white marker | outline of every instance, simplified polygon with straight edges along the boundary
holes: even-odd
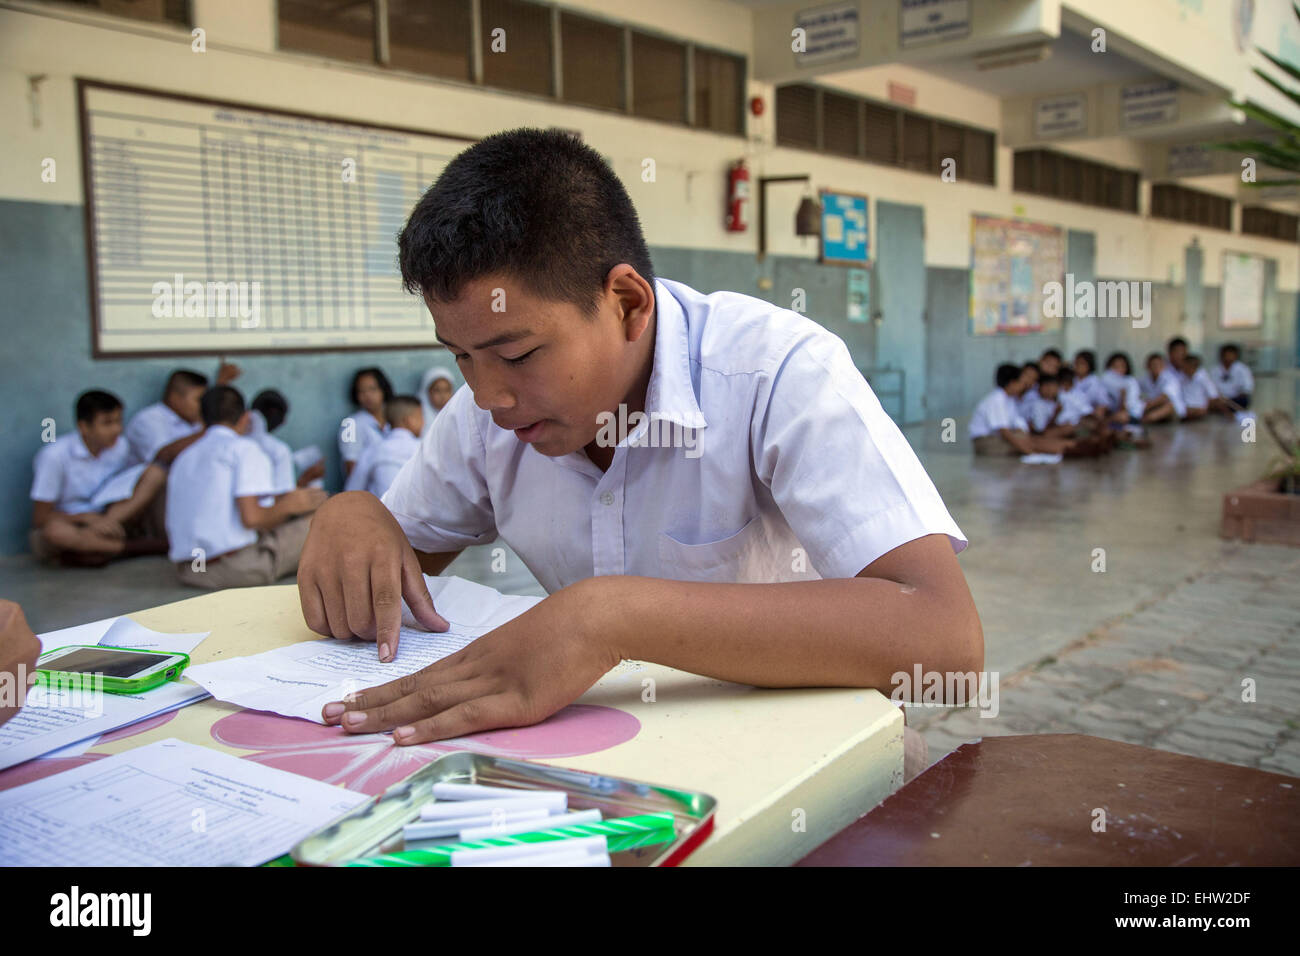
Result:
[[[415,822],[406,824],[403,829],[404,840],[410,841],[457,835],[464,827],[490,827],[493,823],[508,824],[523,821],[527,821],[533,824],[533,830],[546,828],[548,816],[544,809],[538,808],[512,813],[506,813],[495,815],[478,815],[471,817]]]
[[[449,782],[434,783],[432,790],[433,797],[438,800],[469,800],[485,798],[519,798],[541,794],[565,793],[565,791],[547,790],[531,790]]]
[[[475,841],[486,837],[510,835],[582,823],[600,822],[602,818],[600,810],[588,810],[567,814],[549,816],[540,822],[530,820],[508,823],[501,826],[485,826],[462,829],[459,833],[459,839],[463,842]],[[463,820],[452,821],[463,825]]]
[[[548,812],[561,813],[567,809],[567,794],[563,792],[546,792],[508,800],[498,798],[432,802],[423,806],[419,815],[423,820],[445,819],[460,816],[483,815],[495,812],[513,812],[525,809],[542,809]]]

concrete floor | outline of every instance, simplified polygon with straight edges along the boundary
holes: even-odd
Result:
[[[1295,549],[1224,542],[1218,536],[1222,492],[1258,478],[1276,452],[1262,427],[1254,445],[1242,441],[1242,429],[1228,419],[1155,428],[1152,448],[1052,466],[1024,466],[1014,459],[973,459],[966,441],[944,444],[938,424],[907,428],[907,435],[971,543],[960,559],[981,614],[986,640],[986,669],[1008,676],[1032,669],[1101,629],[1154,604],[1196,591],[1188,582],[1213,581],[1216,571],[1244,575],[1259,588],[1269,569],[1295,569]],[[196,593],[177,584],[163,558],[139,558],[96,570],[46,569],[19,555],[0,559],[0,595],[21,602],[35,630],[43,631],[178,600]],[[541,588],[514,554],[508,554],[506,573],[490,572],[491,546],[466,552],[450,571],[509,592],[542,594]],[[1300,374],[1293,370],[1258,380],[1257,409],[1284,408],[1300,420]],[[1280,596],[1284,611],[1300,607],[1300,587]],[[936,757],[963,734],[954,729],[931,753]],[[944,715],[913,712],[922,726],[937,725]],[[1105,573],[1093,572],[1094,549],[1105,549]],[[1244,560],[1251,566],[1245,571],[1232,570]]]

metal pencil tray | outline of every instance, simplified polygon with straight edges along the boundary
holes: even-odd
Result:
[[[717,801],[710,795],[621,778],[484,755],[467,751],[457,751],[441,756],[377,796],[300,841],[290,852],[295,864],[315,866],[336,865],[401,849],[403,825],[419,818],[420,809],[432,799],[432,785],[441,782],[473,783],[526,790],[565,790],[569,795],[569,809],[600,809],[605,818],[666,811],[674,816],[674,838],[670,843],[625,850],[610,854],[614,866],[675,866],[693,852],[712,830]]]

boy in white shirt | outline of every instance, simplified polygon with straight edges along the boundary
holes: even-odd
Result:
[[[890,677],[922,663],[927,670],[973,672],[983,668],[983,631],[954,553],[967,544],[918,460],[855,367],[843,341],[804,316],[734,292],[702,295],[680,283],[655,278],[635,210],[617,176],[594,150],[562,131],[523,129],[488,136],[453,159],[413,211],[398,241],[406,287],[420,291],[465,379],[384,498],[345,491],[316,513],[300,567],[299,590],[307,625],[320,634],[377,640],[380,660],[394,658],[404,596],[417,622],[444,631],[420,572],[439,574],[463,548],[504,537],[550,594],[533,608],[420,673],[324,706],[323,720],[361,734],[392,728],[399,746],[536,722],[565,707],[623,658],[650,661],[719,679],[768,686],[896,687]]]
[[[294,489],[275,497],[272,504],[264,505],[261,499],[275,494],[270,461],[255,442],[243,436],[248,427],[248,415],[239,391],[221,384],[205,392],[199,405],[206,428],[203,435],[178,455],[170,470],[165,520],[170,541],[169,555],[183,584],[210,589],[267,585],[296,570],[312,513],[326,498],[320,489]]]
[[[43,447],[35,457],[33,482],[30,495],[33,507],[29,544],[36,559],[85,566],[103,565],[114,557],[164,552],[161,528],[150,527],[143,519],[164,485],[167,473],[157,465],[130,467],[127,443],[122,437],[122,404],[112,393],[91,389],[78,397],[75,408],[77,428]]]
[[[1210,411],[1218,411],[1222,405],[1217,387],[1201,364],[1199,355],[1187,354],[1183,357],[1181,373],[1183,397],[1190,416],[1203,417]]]
[[[984,456],[1004,456],[1036,453],[1076,455],[1096,452],[1089,440],[1030,434],[1029,425],[1021,413],[1018,401],[1029,381],[1023,370],[1012,364],[1005,363],[999,366],[995,374],[996,386],[977,405],[968,424],[968,431],[975,455]]]
[[[385,404],[385,418],[391,429],[381,440],[373,442],[364,449],[353,470],[348,476],[345,486],[346,491],[367,491],[378,497],[382,497],[404,465],[418,452],[424,425],[421,402],[416,396],[396,395]]]
[[[1162,395],[1173,409],[1173,415],[1150,419],[1153,423],[1159,421],[1188,420],[1189,412],[1183,397],[1181,378],[1171,367],[1166,364],[1164,356],[1158,352],[1151,352],[1146,359],[1147,375],[1139,380],[1140,393],[1148,408],[1154,408]]]
[[[251,404],[247,436],[259,446],[271,461],[274,494],[283,494],[295,488],[308,486],[324,476],[324,462],[320,459],[295,477],[295,454],[288,444],[271,433],[282,425],[288,414],[288,402],[278,390],[266,389],[256,395]]]
[[[1223,344],[1219,351],[1220,363],[1213,369],[1213,379],[1220,396],[1224,401],[1224,409],[1227,415],[1239,410],[1249,409],[1254,388],[1253,374],[1247,365],[1239,359],[1240,350],[1234,343]],[[1227,405],[1228,401],[1235,405],[1237,409]]]
[[[198,402],[209,384],[207,377],[191,370],[177,369],[169,375],[161,401],[145,407],[133,415],[126,427],[125,437],[129,446],[133,463],[151,463],[156,460],[165,467],[203,431]],[[240,373],[236,366],[223,363],[218,376],[218,384],[226,384]]]
[[[1074,387],[1082,398],[1087,400],[1091,409],[1089,420],[1085,425],[1101,428],[1107,423],[1110,417],[1110,398],[1107,390],[1097,374],[1097,359],[1094,351],[1085,349],[1077,352],[1074,361],[1075,382]]]

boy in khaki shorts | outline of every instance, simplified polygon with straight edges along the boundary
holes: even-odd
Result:
[[[206,433],[178,455],[170,471],[166,513],[170,557],[183,584],[210,589],[266,585],[295,572],[310,523],[310,515],[327,497],[322,489],[298,488],[273,497],[275,489],[269,458],[253,440],[244,437],[250,421],[241,393],[221,384],[204,393],[200,405]]]

